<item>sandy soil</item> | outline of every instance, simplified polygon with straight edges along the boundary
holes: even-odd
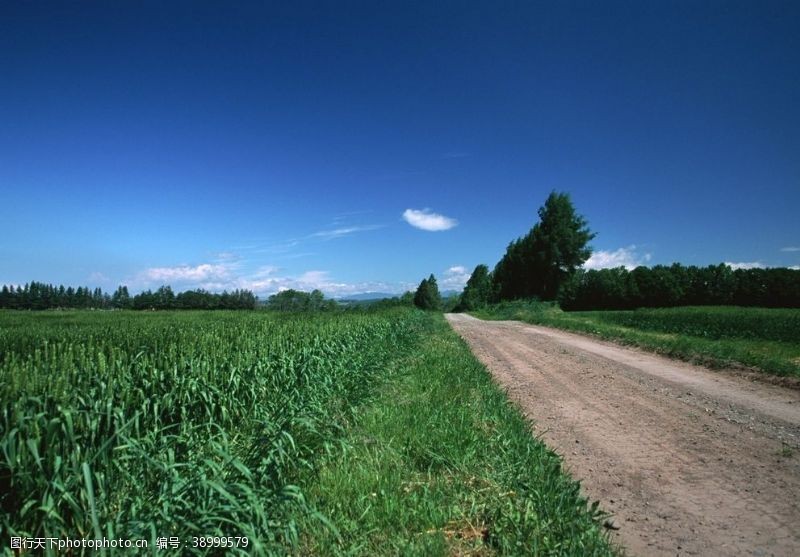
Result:
[[[561,331],[509,321],[482,321],[463,314],[450,314],[446,318],[533,422],[535,433],[563,456],[567,470],[581,482],[586,496],[614,515],[607,522],[612,538],[633,555],[800,555],[800,392],[686,364],[644,352]]]

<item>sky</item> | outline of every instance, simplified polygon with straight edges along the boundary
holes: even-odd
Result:
[[[796,2],[253,2],[0,2],[0,285],[33,281],[111,289],[125,283],[133,292],[170,283],[176,290],[249,288],[263,297],[284,288],[314,289],[336,297],[365,292],[402,293],[433,272],[443,290],[460,289],[477,263],[494,267],[510,241],[526,233],[538,219],[537,211],[551,191],[567,192],[596,235],[587,268],[664,264],[756,266],[800,266],[800,3]]]

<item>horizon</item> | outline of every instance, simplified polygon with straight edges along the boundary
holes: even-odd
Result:
[[[248,3],[222,7],[210,3],[71,5],[56,3],[0,5],[0,70],[8,85],[0,95],[0,185],[0,285],[45,284],[99,287],[108,293],[125,284],[134,293],[168,284],[176,291],[249,289],[261,298],[291,288],[342,298],[369,292],[402,294],[433,273],[442,291],[460,290],[477,264],[495,267],[509,242],[529,232],[550,190],[567,192],[596,235],[588,268],[667,264],[800,268],[800,229],[795,209],[800,205],[800,71],[800,5],[785,2],[659,6],[617,2],[600,6],[492,6],[470,3],[382,7],[371,4],[266,6]]]

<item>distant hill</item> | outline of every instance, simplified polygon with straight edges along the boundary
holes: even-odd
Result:
[[[365,292],[367,293],[356,294],[341,298],[338,299],[339,302],[353,302],[376,301],[389,298],[399,297],[403,294],[396,294],[381,292]],[[440,292],[441,298],[446,298],[460,295],[462,292],[455,290],[448,290]]]
[[[345,297],[338,300],[342,302],[355,301],[375,301],[388,298],[399,297],[401,294],[396,294],[380,292],[365,292],[367,293],[356,294]]]

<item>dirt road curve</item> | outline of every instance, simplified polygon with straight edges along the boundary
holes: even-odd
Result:
[[[800,391],[767,385],[565,332],[513,322],[483,321],[459,313],[446,317],[508,393],[534,421],[535,433],[564,457],[567,469],[582,482],[585,494],[613,514],[613,537],[633,555],[800,555]]]

